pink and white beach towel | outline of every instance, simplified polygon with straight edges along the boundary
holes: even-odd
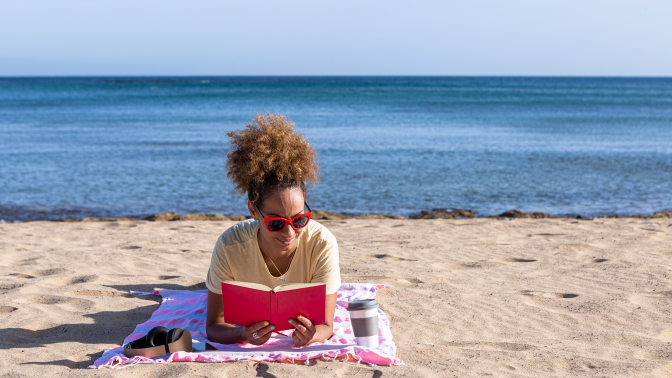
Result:
[[[375,365],[398,365],[404,363],[395,357],[396,351],[389,325],[389,320],[379,308],[379,347],[370,349],[357,346],[354,338],[348,313],[346,309],[349,301],[374,298],[377,290],[382,288],[386,285],[362,284],[342,284],[339,290],[334,322],[334,333],[332,338],[323,343],[317,343],[302,347],[295,347],[291,337],[274,333],[267,343],[261,346],[246,344],[223,345],[209,341],[205,332],[207,290],[191,291],[164,290],[140,294],[159,295],[163,297],[162,303],[148,321],[137,326],[132,334],[124,339],[125,344],[142,337],[155,326],[178,327],[191,330],[193,342],[207,342],[218,349],[217,351],[191,352],[179,352],[151,359],[142,357],[127,358],[123,353],[123,346],[108,349],[88,368],[115,367],[123,367],[139,363],[198,362],[221,362],[247,360],[258,361],[271,361],[295,363],[300,361],[308,364],[310,359],[316,359],[362,362]]]

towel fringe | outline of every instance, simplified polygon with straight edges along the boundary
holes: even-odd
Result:
[[[108,367],[113,369],[115,365],[113,364],[116,362],[118,362],[117,366],[120,365],[121,365],[122,361],[118,356],[114,356],[109,362],[109,366],[106,364],[101,365],[99,368]]]
[[[331,358],[327,355],[326,357],[324,352],[322,355],[323,360],[328,361],[335,361],[336,359],[336,355],[332,358]]]

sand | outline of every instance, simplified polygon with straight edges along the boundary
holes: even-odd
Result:
[[[216,237],[234,222],[226,221],[187,221],[157,222],[139,221],[0,224],[0,376],[113,376],[356,377],[550,376],[672,376],[672,219],[598,219],[587,221],[560,219],[372,220],[348,219],[337,221],[322,221],[340,241],[342,281],[392,284],[378,293],[378,301],[390,319],[399,357],[406,366],[372,367],[340,362],[312,361],[310,366],[245,362],[205,364],[187,363],[136,366],[118,371],[86,369],[107,348],[116,346],[159,306],[158,297],[135,297],[128,290],[147,291],[158,288],[201,289]]]

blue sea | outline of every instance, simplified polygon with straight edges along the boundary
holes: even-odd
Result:
[[[258,113],[281,113],[290,118],[319,153],[322,181],[309,189],[309,206],[318,209],[354,214],[377,213],[409,215],[437,208],[461,208],[477,210],[481,216],[497,214],[510,209],[541,211],[560,216],[583,216],[643,214],[672,210],[672,78],[440,77],[63,77],[55,78],[0,78],[0,220],[13,221],[98,216],[141,216],[168,211],[183,213],[209,212],[246,215],[246,198],[235,192],[223,169],[229,146],[225,132],[241,128]]]

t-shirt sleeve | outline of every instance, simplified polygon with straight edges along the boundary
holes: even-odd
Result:
[[[340,287],[341,283],[338,246],[334,237],[330,234],[331,238],[325,245],[318,257],[316,268],[313,276],[310,282],[322,282],[326,284],[326,294],[328,295],[336,293]]]
[[[217,241],[213,250],[210,267],[207,274],[206,283],[207,288],[214,293],[221,294],[221,282],[226,281],[234,280],[234,279],[227,261],[224,249],[224,244],[220,236]]]

